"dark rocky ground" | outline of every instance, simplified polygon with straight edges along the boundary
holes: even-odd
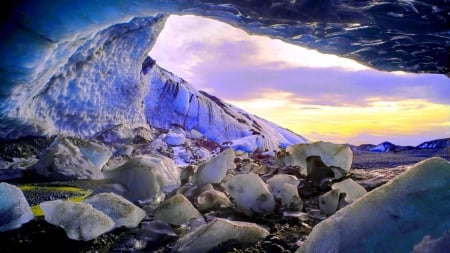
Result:
[[[171,248],[177,237],[173,234],[152,234],[139,228],[133,229],[119,228],[88,242],[69,240],[63,229],[49,224],[41,216],[15,230],[0,233],[0,252],[97,252],[171,252]],[[265,239],[254,244],[244,246],[229,242],[216,248],[212,252],[294,252],[303,242],[314,226],[326,217],[318,212],[318,192],[302,196],[304,207],[302,211],[309,214],[298,217],[286,217],[279,213],[265,216],[248,217],[230,210],[216,210],[206,214],[205,217],[211,216],[229,218],[256,223],[266,227],[270,231],[270,235]],[[394,153],[354,152],[353,171],[349,176],[362,185],[369,191],[383,184],[404,171],[412,164],[433,156],[440,156],[448,160],[450,155],[449,148],[435,149],[410,150]],[[0,142],[0,157],[4,160],[13,160],[13,157],[27,157],[34,156],[38,158],[42,150],[49,145],[53,138],[48,139],[22,139],[15,142]],[[100,187],[108,182],[104,180],[84,180],[60,182],[46,182],[29,176],[7,181],[17,185],[58,186],[70,186],[95,192]],[[34,190],[23,192],[31,205],[47,200],[60,198],[65,199],[76,196],[82,193],[63,191],[45,191]],[[153,217],[149,216],[144,219],[140,226],[154,222]],[[139,238],[152,238],[143,245]],[[275,164],[266,158],[261,163]]]

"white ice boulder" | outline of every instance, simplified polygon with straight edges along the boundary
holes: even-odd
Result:
[[[269,235],[268,231],[257,224],[245,222],[232,221],[220,218],[216,218],[210,222],[194,229],[193,231],[181,237],[176,243],[174,247],[175,252],[185,253],[208,252],[216,247],[229,241],[238,242],[243,245],[247,245],[263,239]]]
[[[228,197],[222,192],[212,189],[208,190],[202,191],[197,198],[197,205],[198,209],[202,211],[205,210],[214,209],[212,208],[228,207],[232,206],[232,204]]]
[[[363,187],[351,179],[349,177],[348,179],[335,183],[330,187],[333,189],[337,189],[340,191],[340,195],[341,194],[345,193],[345,197],[342,199],[344,200],[346,205],[349,204],[353,203],[355,201],[359,198],[365,195],[367,192],[364,187]]]
[[[43,211],[45,216],[45,220],[51,224],[58,226],[64,229],[69,239],[89,241],[113,229],[115,225],[114,221],[108,216],[102,212],[94,208],[90,204],[72,202],[72,201],[55,200],[43,202],[39,205]]]
[[[409,252],[427,236],[437,238],[450,228],[450,221],[449,217],[450,211],[450,163],[442,158],[431,158],[417,164],[403,174],[398,176],[388,183],[368,193],[353,203],[340,210],[335,214],[314,227],[308,238],[303,245],[297,252],[301,253],[314,252],[346,252],[350,253],[363,252]]]
[[[234,151],[231,149],[226,149],[215,157],[208,161],[201,163],[198,167],[192,178],[192,182],[197,185],[201,186],[212,183],[220,183],[226,175],[227,170],[234,169],[235,167],[234,161],[235,157]]]
[[[72,142],[68,137],[58,136],[48,148],[39,160],[34,166],[35,171],[40,175],[55,180],[93,179],[104,179],[103,175],[101,172],[101,168],[111,156],[111,152],[98,144],[92,144],[83,141],[77,144],[82,143],[80,148]]]
[[[183,133],[179,132],[170,131],[165,137],[164,140],[168,145],[173,146],[179,146],[185,143],[186,139],[185,135]]]
[[[189,221],[189,220],[201,217],[201,215],[199,212],[185,196],[181,194],[175,194],[175,195],[167,199],[159,205],[154,214],[157,219],[173,225],[181,225]]]
[[[243,151],[249,153],[251,153],[264,146],[264,141],[261,135],[251,135],[245,137],[233,140],[232,139],[232,144],[229,146],[234,150],[239,151]]]
[[[311,156],[319,156],[324,164],[330,168],[333,172],[336,179],[341,178],[350,170],[353,157],[353,154],[350,148],[340,144],[336,144],[328,142],[316,142],[309,144],[299,144],[288,146],[285,153],[280,157],[279,157],[283,164],[283,165],[296,166],[300,166],[300,173],[308,176],[306,159]]]
[[[320,196],[319,197],[319,206],[321,211],[327,215],[331,215],[335,213],[338,210],[340,198],[340,190],[338,189],[334,189],[325,193]]]
[[[22,191],[17,187],[13,185],[6,183],[2,182],[0,185],[0,232],[11,230],[17,228],[35,218],[28,203]]]
[[[299,182],[298,178],[292,175],[282,174],[277,174],[267,180],[267,184],[269,185],[270,192],[271,191],[275,198],[281,198],[281,197],[283,190],[283,186],[285,183],[290,184],[296,187],[298,186]]]
[[[123,165],[113,169],[104,171],[105,176],[125,186],[128,190],[128,192],[125,197],[132,202],[149,202],[158,203],[163,199],[164,194],[172,190],[180,185],[180,171],[169,158],[148,156],[140,156],[131,158]]]
[[[298,191],[297,186],[288,183],[284,183],[282,188],[281,197],[282,205],[287,209],[293,211],[301,211],[303,207],[303,202],[298,193]]]
[[[259,176],[253,173],[243,174],[234,176],[227,180],[224,184],[226,190],[233,198],[237,205],[238,209],[239,209],[248,215],[252,215],[254,213],[269,213],[273,211],[275,207],[275,201],[273,196],[270,192],[267,186]]]
[[[146,215],[145,211],[143,210],[126,199],[114,193],[99,193],[84,200],[83,202],[91,205],[96,209],[101,211],[111,218],[115,222],[115,227],[119,227],[123,226],[128,227],[137,227],[138,225]]]

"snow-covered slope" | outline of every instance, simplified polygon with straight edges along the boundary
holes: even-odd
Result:
[[[189,83],[154,64],[150,64],[144,67],[142,73],[145,73],[143,79],[144,83],[149,83],[149,91],[144,99],[144,107],[145,117],[147,121],[151,126],[159,128],[168,129],[174,126],[181,126],[187,130],[194,129],[201,133],[209,139],[219,143],[230,142],[231,146],[235,149],[247,151],[274,149],[297,143],[306,143],[306,139],[296,134],[273,123],[250,114],[245,111],[225,102],[220,99],[205,92],[195,90]],[[151,58],[147,58],[147,62],[152,62]]]
[[[59,68],[44,70],[33,87],[21,86],[14,91],[16,95],[9,99],[12,104],[20,104],[16,109],[8,111],[7,117],[0,117],[0,138],[14,138],[27,135],[56,134],[60,133],[83,137],[92,137],[104,130],[120,125],[131,128],[142,127],[153,127],[167,129],[180,126],[186,130],[195,129],[208,139],[220,143],[237,141],[233,148],[248,151],[272,149],[306,141],[306,139],[267,121],[249,114],[205,92],[197,91],[187,82],[156,65],[154,60],[147,55],[163,26],[166,16],[157,15],[149,17],[134,18],[128,22],[113,25],[99,32],[77,40],[76,47],[69,45],[65,47],[58,46],[55,50],[61,57],[53,57]],[[71,55],[65,62],[64,55]]]

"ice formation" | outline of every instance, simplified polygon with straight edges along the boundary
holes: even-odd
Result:
[[[22,191],[17,187],[13,185],[7,183],[1,182],[0,185],[0,232],[18,228],[23,224],[28,222],[35,218],[28,203]]]
[[[192,178],[192,182],[197,185],[201,186],[212,183],[220,183],[225,176],[227,171],[235,168],[234,160],[235,156],[234,151],[230,149],[226,149],[215,157],[210,160],[200,164],[197,169]]]
[[[176,225],[181,225],[189,221],[189,220],[201,217],[200,213],[184,195],[180,194],[175,194],[175,195],[167,199],[159,205],[154,214],[156,218],[169,224]]]
[[[181,237],[176,243],[174,247],[176,252],[207,252],[211,250],[222,243],[225,243],[229,241],[236,241],[244,245],[255,242],[264,238],[269,235],[269,232],[265,229],[257,225],[258,224],[244,222],[232,221],[220,218],[216,218],[208,223],[197,228],[191,232]]]
[[[70,239],[88,241],[93,239],[104,233],[105,233],[113,229],[115,225],[114,221],[108,216],[102,212],[94,208],[90,204],[71,202],[72,201],[54,200],[52,201],[41,202],[40,206],[44,213],[46,221],[52,224],[63,228]]]
[[[256,213],[269,213],[273,211],[275,207],[275,201],[273,196],[266,185],[259,176],[252,172],[251,173],[238,175],[234,176],[227,180],[224,184],[226,190],[233,198],[236,203],[237,207],[243,212],[249,215]]]
[[[143,210],[124,198],[116,194],[112,193],[99,193],[84,200],[83,202],[90,205],[96,209],[104,213],[111,218],[114,222],[116,227],[124,226],[127,227],[136,227],[146,215],[145,211]]]
[[[232,141],[237,149],[252,150],[256,147],[262,151],[305,141],[301,137],[239,110],[208,94],[195,91],[185,82],[155,65],[147,55],[161,30],[168,14],[191,14],[211,17],[231,24],[253,33],[279,38],[292,43],[359,60],[365,64],[386,70],[398,70],[414,72],[448,73],[449,60],[447,56],[446,42],[448,38],[448,7],[445,2],[401,1],[396,2],[372,1],[291,1],[271,0],[262,4],[245,1],[231,1],[225,0],[220,3],[201,1],[148,1],[140,0],[129,2],[110,0],[107,6],[100,2],[67,0],[56,2],[47,0],[38,2],[26,0],[7,4],[0,28],[4,38],[0,46],[1,91],[0,106],[0,138],[12,138],[27,135],[63,133],[85,137],[92,136],[121,124],[132,128],[154,124],[168,129],[166,125],[177,124],[217,142]],[[160,116],[154,108],[163,108]]]
[[[442,158],[431,158],[417,164],[403,174],[397,177],[388,183],[370,192],[352,204],[340,210],[335,214],[314,227],[306,242],[297,252],[389,252],[411,252],[416,244],[420,243],[424,237],[429,236],[435,238],[440,236],[450,228],[450,221],[447,216],[450,212],[450,193],[449,189],[450,181],[450,163]]]
[[[105,176],[126,187],[127,191],[126,198],[133,202],[151,202],[158,203],[164,199],[165,193],[172,190],[180,185],[180,172],[179,170],[170,159],[161,157],[141,156],[143,157],[134,157],[130,159],[123,165],[119,167],[104,171]]]

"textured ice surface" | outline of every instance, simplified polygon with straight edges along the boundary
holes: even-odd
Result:
[[[52,224],[63,228],[70,239],[89,241],[114,228],[114,221],[108,216],[102,212],[94,208],[90,204],[71,202],[72,201],[55,200],[51,201],[42,202],[40,206],[44,213],[46,221]]]
[[[312,174],[307,172],[307,161],[308,157],[315,156],[319,156],[324,164],[330,168],[333,172],[336,178],[341,178],[344,174],[350,170],[353,157],[353,154],[350,148],[340,144],[336,144],[328,142],[316,142],[309,144],[299,144],[290,146],[286,148],[286,155],[281,158],[282,161],[285,165],[298,166],[301,168],[300,172],[305,175]]]
[[[314,227],[308,239],[298,252],[403,252],[411,252],[414,246],[422,241],[425,236],[435,238],[439,237],[450,228],[450,221],[449,217],[450,209],[450,193],[449,189],[450,181],[450,163],[441,158],[431,158],[417,164],[403,174],[397,177],[388,183],[370,192],[352,204],[340,210],[335,214]]]
[[[91,205],[96,209],[104,213],[111,218],[114,222],[116,227],[124,226],[127,227],[136,227],[146,215],[145,211],[143,210],[124,198],[116,194],[112,193],[99,193],[84,200],[83,202]]]
[[[267,180],[267,184],[269,185],[269,188],[273,195],[277,198],[281,198],[281,195],[283,191],[283,186],[285,183],[293,185],[296,187],[298,186],[299,182],[298,178],[292,175],[282,174],[277,174]]]
[[[128,191],[125,197],[132,202],[143,201],[152,201],[159,202],[164,193],[174,189],[180,185],[180,174],[179,169],[172,163],[162,157],[156,157],[145,156],[141,157],[132,157],[128,162],[121,166],[113,169],[104,171],[105,176],[125,186]]]
[[[175,195],[167,199],[159,205],[154,214],[156,218],[169,224],[176,225],[181,225],[187,222],[192,219],[197,218],[202,216],[199,212],[185,196],[181,194],[175,194]]]
[[[208,161],[201,163],[195,173],[192,178],[192,182],[197,185],[201,186],[212,183],[217,183],[221,182],[226,175],[227,170],[235,169],[234,161],[235,157],[234,151],[231,149],[226,149],[215,157]]]
[[[28,222],[35,218],[28,203],[22,191],[17,187],[13,185],[7,183],[1,182],[0,185],[0,232],[18,228],[23,224]]]
[[[257,225],[258,224],[244,222],[232,221],[220,218],[216,218],[208,223],[197,228],[196,228],[191,232],[181,237],[175,244],[175,252],[207,252],[222,243],[233,240],[243,244],[247,244],[255,242],[264,238],[269,235],[269,232],[265,229]]]
[[[367,192],[364,187],[360,185],[351,179],[350,178],[339,182],[335,183],[331,186],[333,190],[334,189],[338,189],[339,190],[341,194],[345,192],[345,195],[344,199],[347,205],[348,204],[355,202],[354,201],[363,196],[367,193]]]
[[[155,1],[137,0],[132,2],[115,0],[108,1],[107,8],[102,2],[82,0],[53,1],[47,0],[40,1],[24,0],[9,3],[5,10],[7,16],[0,22],[0,28],[4,39],[0,45],[0,84],[0,137],[13,138],[22,135],[60,132],[88,136],[121,123],[133,125],[147,124],[143,113],[142,100],[148,90],[147,83],[142,80],[152,62],[145,58],[159,34],[167,14],[192,14],[211,17],[241,28],[249,32],[266,35],[327,53],[332,53],[355,59],[383,70],[399,70],[415,72],[449,73],[448,44],[448,1],[300,1],[271,0],[264,2],[227,0],[215,2],[181,0],[177,1]],[[173,104],[182,119],[185,114],[186,104],[191,102],[190,94],[181,90],[180,97]],[[227,141],[249,136],[237,123],[226,137]],[[279,143],[288,145],[294,143],[285,131]],[[197,128],[200,133],[211,139],[217,133]],[[214,122],[221,122],[214,116]],[[184,123],[177,118],[177,124]],[[196,127],[191,125],[188,130]]]
[[[62,136],[58,136],[48,148],[38,161],[33,167],[38,174],[53,180],[95,179],[100,179],[104,178],[102,173],[101,168],[111,156],[111,152],[106,149],[105,147],[98,144],[92,144],[83,141],[79,147],[72,142],[69,138]]]
[[[227,180],[224,184],[226,190],[233,198],[237,205],[238,209],[249,215],[256,213],[269,213],[273,211],[275,207],[275,201],[273,196],[270,192],[266,184],[262,180],[259,176],[252,172],[248,174],[243,174],[234,176]]]

